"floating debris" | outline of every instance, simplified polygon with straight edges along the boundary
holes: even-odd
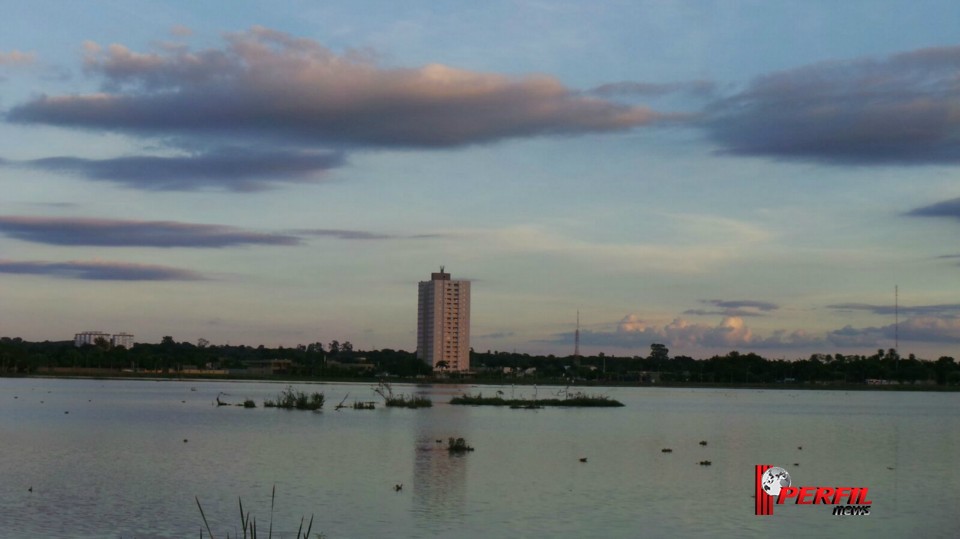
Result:
[[[699,462],[699,465],[704,466],[709,466],[713,463],[711,461],[707,460],[703,460]]]
[[[398,492],[402,490],[403,486],[403,484],[401,483],[394,485],[395,491],[397,491]]]
[[[672,453],[673,450],[670,448],[664,448],[660,450],[662,451],[660,452],[665,453]]]
[[[699,442],[699,445],[704,446],[708,445],[708,442],[704,440],[703,440]]]

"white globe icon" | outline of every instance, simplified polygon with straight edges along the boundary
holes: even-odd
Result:
[[[773,467],[766,470],[761,477],[761,486],[766,493],[772,496],[778,496],[782,487],[789,487],[791,484],[790,474],[784,469],[779,467]]]

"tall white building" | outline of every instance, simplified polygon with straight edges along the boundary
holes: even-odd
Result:
[[[441,265],[440,273],[431,273],[431,280],[419,282],[417,357],[436,369],[440,361],[445,361],[447,371],[470,371],[470,281],[452,280]]]

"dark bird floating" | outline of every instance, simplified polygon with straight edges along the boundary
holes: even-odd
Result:
[[[672,449],[670,448],[663,448],[661,451],[661,452],[666,453],[671,453],[672,451]]]
[[[587,458],[585,457],[581,457],[579,460],[580,462],[585,463],[587,462]]]
[[[401,491],[403,487],[403,484],[401,483],[397,484],[394,487],[397,492]]]

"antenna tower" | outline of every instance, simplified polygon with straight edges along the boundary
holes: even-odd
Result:
[[[577,322],[575,334],[575,344],[574,357],[575,365],[579,367],[580,363],[580,329],[579,314],[579,310],[577,310]]]
[[[899,356],[899,333],[898,304],[898,285],[895,285],[895,350]]]

